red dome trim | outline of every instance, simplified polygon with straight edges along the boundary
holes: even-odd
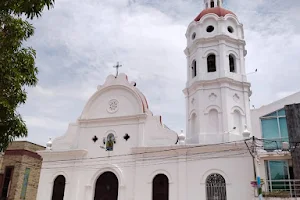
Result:
[[[207,14],[211,14],[210,13],[218,15],[219,17],[223,17],[228,14],[232,14],[235,15],[234,13],[228,10],[224,9],[220,7],[216,7],[212,8],[209,8],[202,11],[194,20],[195,21],[200,21],[201,18]]]

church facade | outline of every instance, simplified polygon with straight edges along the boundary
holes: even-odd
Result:
[[[138,89],[135,82],[130,82],[125,74],[109,75],[103,85],[99,86],[94,94],[88,101],[77,121],[70,124],[66,133],[48,144],[47,150],[37,152],[43,157],[43,162],[37,196],[37,200],[175,200],[193,200],[197,199],[218,200],[247,200],[254,199],[254,190],[249,183],[255,179],[253,160],[243,139],[250,137],[251,125],[249,99],[251,93],[245,70],[245,58],[246,54],[243,27],[234,13],[222,8],[222,0],[204,0],[205,8],[189,25],[186,33],[187,47],[184,52],[187,58],[187,80],[186,87],[183,91],[186,97],[186,118],[187,128],[186,135],[171,130],[163,124],[161,116],[154,116],[150,110],[145,96]]]

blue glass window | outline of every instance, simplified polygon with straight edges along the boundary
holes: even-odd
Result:
[[[269,191],[280,190],[280,191],[285,190],[289,190],[290,184],[289,179],[290,179],[288,162],[284,160],[278,160],[274,161],[266,161],[265,164],[267,175],[267,179],[268,187]]]
[[[283,142],[288,142],[288,132],[286,118],[284,109],[282,109],[277,111],[262,117],[261,117],[262,137],[265,139],[269,139],[269,141],[267,140],[264,141],[264,146],[266,150],[273,150],[281,148],[282,141]]]
[[[279,110],[278,113],[279,116],[284,116],[285,118],[286,113],[285,115],[285,110],[283,109],[281,110]]]
[[[274,138],[278,138],[279,136],[279,132],[277,119],[276,118],[274,119],[263,119],[262,122],[263,137],[266,138],[270,139]]]

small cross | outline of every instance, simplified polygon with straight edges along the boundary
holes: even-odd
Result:
[[[126,141],[131,137],[126,133],[124,137],[123,137]]]
[[[120,67],[121,67],[123,66],[119,64],[119,62],[116,63],[118,64],[112,67],[116,68],[116,78],[118,76],[118,72]]]
[[[95,142],[94,143],[98,140],[97,136],[95,136],[91,139]]]

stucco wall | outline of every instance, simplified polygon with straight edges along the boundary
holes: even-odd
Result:
[[[225,178],[227,190],[227,198],[231,200],[241,200],[239,199],[249,200],[253,198],[253,190],[250,185],[250,181],[254,178],[252,159],[245,146],[241,149],[233,145],[228,147],[211,146],[210,149],[198,148],[192,146],[186,147],[176,146],[178,147],[136,148],[134,152],[135,156],[110,157],[90,159],[81,159],[76,162],[44,162],[40,182],[37,200],[51,200],[53,182],[56,177],[62,173],[66,178],[65,200],[92,200],[94,197],[95,183],[97,179],[103,172],[112,171],[117,177],[119,181],[119,195],[118,200],[152,200],[152,181],[156,174],[163,173],[169,178],[169,200],[185,200],[204,199],[206,195],[205,186],[206,177],[212,173],[219,173]]]

